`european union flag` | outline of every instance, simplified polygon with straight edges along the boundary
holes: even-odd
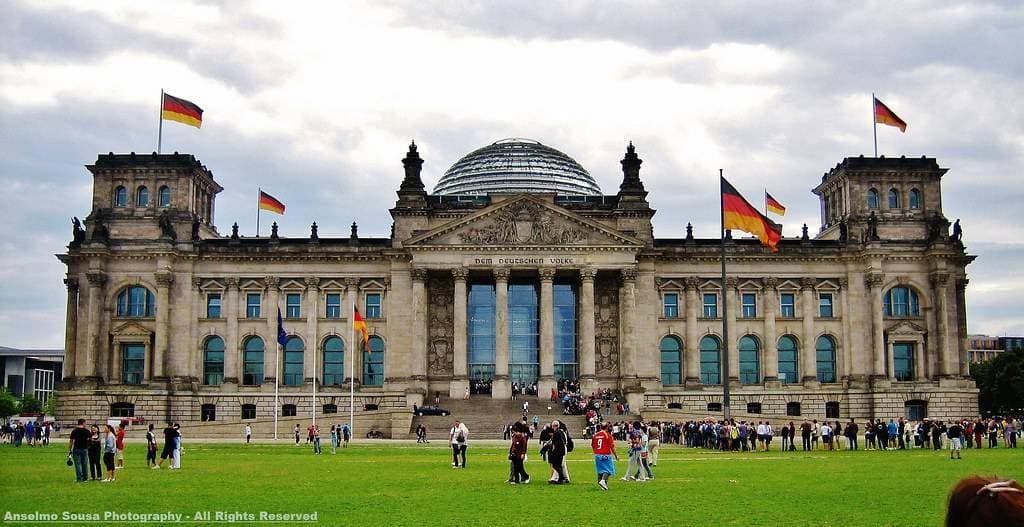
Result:
[[[277,330],[277,341],[281,346],[285,346],[287,341],[287,334],[283,326],[283,321],[281,311],[279,307],[277,318],[278,329]]]

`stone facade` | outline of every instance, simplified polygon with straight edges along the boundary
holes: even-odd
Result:
[[[705,414],[724,402],[723,379],[730,387],[732,408],[778,418],[798,410],[802,417],[860,418],[904,415],[912,407],[939,419],[977,415],[976,389],[967,377],[965,284],[970,257],[942,214],[940,180],[945,171],[932,159],[848,158],[824,175],[815,191],[822,205],[822,226],[817,236],[781,240],[778,254],[745,237],[727,240],[729,278],[722,287],[719,239],[655,238],[651,222],[654,214],[639,176],[640,160],[631,144],[622,162],[624,179],[617,194],[574,198],[538,193],[462,197],[427,194],[420,179],[421,160],[413,144],[407,155],[390,238],[359,238],[355,226],[348,238],[299,238],[222,236],[213,225],[214,197],[221,189],[208,169],[190,155],[102,155],[88,168],[94,177],[93,209],[61,260],[67,265],[68,306],[61,418],[101,418],[126,408],[151,420],[199,421],[211,406],[217,421],[240,421],[244,416],[267,419],[288,405],[300,414],[312,412],[314,380],[318,413],[327,407],[347,408],[351,389],[357,408],[395,409],[424,403],[437,392],[460,397],[474,375],[468,360],[468,293],[475,283],[493,284],[495,297],[493,397],[507,397],[516,372],[510,372],[509,284],[530,283],[537,292],[537,386],[543,394],[556,384],[552,285],[571,284],[575,297],[575,368],[585,391],[608,388],[624,393],[634,409],[676,409]],[[352,307],[366,315],[370,352],[353,354]],[[716,361],[725,320],[729,324],[728,363]],[[287,344],[277,350],[278,308],[283,313]],[[154,198],[141,200],[143,185]]]

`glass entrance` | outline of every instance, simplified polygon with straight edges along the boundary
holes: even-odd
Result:
[[[467,363],[470,386],[473,393],[490,393],[495,370],[495,286],[491,284],[471,284],[468,302],[468,326],[467,330],[468,344],[468,359]]]
[[[536,383],[539,375],[539,330],[538,293],[536,284],[529,282],[511,282],[508,287],[509,349],[509,370],[510,380],[515,383],[530,385]]]

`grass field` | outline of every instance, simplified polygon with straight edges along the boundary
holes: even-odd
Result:
[[[309,449],[283,445],[187,444],[180,471],[145,469],[142,445],[128,445],[128,468],[119,471],[116,483],[74,483],[73,469],[64,465],[66,447],[35,448],[3,446],[0,451],[0,514],[37,512],[61,514],[65,511],[103,515],[107,511],[147,513],[176,512],[189,524],[199,511],[298,513],[317,513],[317,525],[527,525],[558,517],[557,525],[613,525],[627,519],[634,525],[734,525],[941,526],[948,492],[955,481],[971,473],[1024,479],[1024,449],[966,450],[963,461],[949,461],[947,452],[924,450],[888,452],[724,453],[663,446],[655,480],[644,483],[612,481],[607,493],[596,487],[591,456],[581,448],[570,455],[571,485],[547,486],[548,469],[532,444],[527,470],[533,478],[531,485],[507,485],[508,465],[504,446],[471,445],[467,470],[451,468],[449,450],[438,444],[362,443],[332,454],[312,455]],[[625,461],[618,463],[619,476],[625,471]],[[6,526],[20,523],[0,520]]]

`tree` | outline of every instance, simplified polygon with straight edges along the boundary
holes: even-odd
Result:
[[[31,395],[26,395],[22,398],[21,402],[20,413],[42,413],[44,404],[35,397]]]
[[[16,399],[4,388],[0,388],[0,418],[5,419],[18,412],[18,404]]]
[[[971,368],[971,375],[979,389],[979,407],[984,415],[1018,415],[1024,412],[1024,349],[1018,348],[1011,351],[1006,351],[985,362],[973,364]]]
[[[57,392],[51,392],[44,407],[44,413],[49,416],[55,416],[58,402],[58,396]]]

